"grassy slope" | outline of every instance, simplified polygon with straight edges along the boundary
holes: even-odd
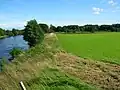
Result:
[[[120,50],[120,44],[119,40],[120,36],[120,33],[99,33],[95,34],[64,34],[66,35],[62,34],[59,34],[57,35],[61,44],[63,48],[69,52],[73,53],[81,57],[86,58],[90,58],[96,60],[108,61],[109,62],[120,64],[120,54],[119,56]]]
[[[59,46],[57,42],[57,39],[54,37],[47,36],[44,41],[43,45],[39,45],[35,47],[30,49],[29,51],[25,52],[22,54],[11,63],[10,64],[5,66],[5,71],[0,73],[0,89],[5,90],[20,90],[20,87],[19,82],[22,80],[27,88],[27,90],[67,90],[65,89],[72,90],[96,90],[95,86],[92,86],[88,84],[84,83],[78,78],[76,78],[72,75],[68,74],[70,73],[66,73],[60,69],[62,68],[58,66],[60,65],[57,65],[58,61],[57,62],[56,54],[60,52]]]

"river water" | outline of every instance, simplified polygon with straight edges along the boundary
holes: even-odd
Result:
[[[29,47],[26,41],[24,40],[22,35],[18,35],[20,36],[10,37],[2,39],[0,39],[0,58],[1,60],[4,56],[6,59],[12,58],[11,57],[9,53],[13,48],[19,48],[23,50],[27,50]]]

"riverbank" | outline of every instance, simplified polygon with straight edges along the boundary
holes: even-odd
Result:
[[[38,46],[32,48],[25,52],[24,52],[15,59],[8,65],[5,65],[5,69],[4,72],[0,73],[0,88],[4,90],[20,90],[20,86],[18,82],[23,81],[27,90],[66,90],[66,89],[71,90],[89,90],[106,89],[110,90],[112,89],[116,90],[120,88],[119,82],[119,78],[117,78],[117,74],[119,77],[119,72],[117,73],[118,69],[119,70],[120,66],[101,62],[95,62],[97,61],[83,59],[68,53],[61,49],[60,45],[59,47],[59,42],[56,36],[54,34],[52,35],[47,35],[42,45],[36,45]]]
[[[0,39],[3,39],[9,37],[6,35],[4,36],[0,36]]]

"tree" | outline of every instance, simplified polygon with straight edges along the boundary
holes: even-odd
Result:
[[[0,36],[4,36],[5,34],[3,29],[1,27],[0,29]]]
[[[50,33],[56,31],[56,27],[52,25],[50,25]]]
[[[63,28],[60,26],[58,26],[55,31],[56,32],[62,32]]]
[[[33,20],[28,21],[27,25],[25,26],[24,33],[24,40],[28,41],[28,44],[31,46],[35,46],[37,44],[42,42],[44,38],[44,33],[35,19]]]
[[[7,30],[6,30],[5,34],[9,36],[13,36],[15,35],[11,32],[13,31]]]
[[[46,24],[39,24],[42,29],[44,32],[44,33],[48,33],[49,31],[49,26]]]
[[[18,34],[17,30],[13,28],[12,31],[12,32],[14,36],[18,35]]]

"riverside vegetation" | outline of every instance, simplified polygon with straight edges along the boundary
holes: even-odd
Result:
[[[85,42],[88,42],[86,38],[89,37],[90,34],[80,36],[71,34],[70,36],[65,34],[58,34],[56,37],[56,34],[47,34],[43,35],[42,28],[38,27],[36,20],[33,20],[29,22],[25,28],[26,30],[23,35],[27,35],[31,38],[37,39],[35,41],[26,39],[31,47],[28,51],[22,52],[13,60],[8,64],[4,64],[4,69],[0,74],[0,88],[3,90],[20,90],[21,88],[19,84],[20,81],[23,81],[27,90],[67,90],[65,89],[72,90],[119,90],[120,88],[120,67],[119,62],[113,64],[108,62],[102,62],[98,60],[94,60],[93,58],[84,58],[84,53],[85,52],[76,54],[78,49],[75,49],[76,52],[73,51],[68,48],[68,49],[64,46],[66,45],[65,41],[61,39],[65,37],[66,37],[68,43],[67,42],[68,47],[69,47],[74,44],[68,44],[71,39],[71,38],[78,39],[78,42],[82,42],[84,40],[80,40],[84,38],[85,38],[84,45],[85,43],[85,47],[87,46]],[[94,39],[97,41],[98,38],[90,36],[91,43],[96,41]],[[99,40],[101,40],[104,38],[101,38],[98,33]],[[51,28],[50,32],[54,32],[52,30],[55,28]],[[82,57],[78,57],[77,55],[81,56],[79,55],[83,55]],[[37,33],[38,28],[39,30],[39,34]],[[69,49],[68,53],[64,50],[68,50]],[[94,47],[90,47],[93,48],[94,50]],[[36,36],[40,35],[42,36]],[[78,48],[80,47],[75,47]]]

